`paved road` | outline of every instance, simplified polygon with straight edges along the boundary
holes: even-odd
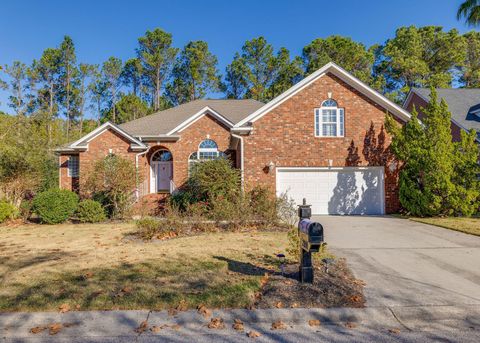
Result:
[[[367,283],[366,290],[367,306],[373,307],[378,306],[400,307],[413,306],[480,306],[480,237],[401,219],[389,217],[327,216],[319,216],[314,218],[324,224],[326,239],[330,247],[337,255],[346,257],[355,275]]]

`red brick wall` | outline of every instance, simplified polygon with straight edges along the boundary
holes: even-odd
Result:
[[[225,151],[229,148],[230,140],[230,132],[224,125],[214,118],[206,114],[190,126],[185,129],[180,133],[181,137],[177,142],[150,142],[149,144],[151,147],[146,157],[141,160],[142,167],[148,180],[150,173],[149,162],[152,155],[161,148],[167,149],[172,153],[173,159],[173,180],[177,187],[182,187],[188,176],[188,159],[192,152],[197,151],[200,143],[209,137],[217,143],[219,151]]]
[[[268,172],[266,166],[272,161],[276,167],[300,166],[305,167],[326,167],[330,158],[333,162],[333,166],[339,167],[356,165],[361,166],[377,166],[388,165],[392,157],[388,152],[388,147],[390,139],[383,128],[386,110],[381,107],[333,75],[327,74],[316,81],[253,123],[253,132],[245,138],[244,157],[244,174],[247,189],[261,183],[275,190],[275,172]],[[314,109],[320,107],[322,102],[328,98],[328,92],[332,92],[332,98],[336,100],[339,107],[345,108],[345,137],[337,138],[327,138],[315,137],[314,130]],[[392,173],[385,167],[385,186],[386,212],[390,213],[399,210],[397,173]],[[370,138],[371,144],[365,144],[366,138]]]
[[[406,105],[405,107],[410,113],[411,111],[412,113],[414,106],[416,110],[420,119],[423,119],[425,116],[423,109],[428,103],[421,97],[416,94],[417,93],[412,93],[412,95],[409,101]],[[460,141],[461,137],[461,133],[462,129],[457,125],[453,122],[451,122],[451,128],[452,140],[456,142]]]

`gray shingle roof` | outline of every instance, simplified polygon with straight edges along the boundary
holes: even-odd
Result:
[[[120,128],[124,130],[133,136],[150,136],[166,134],[170,131],[202,109],[207,106],[227,119],[234,124],[245,118],[252,113],[264,105],[264,104],[258,101],[250,99],[244,100],[225,100],[201,99],[190,102],[165,110],[157,112],[147,116],[120,125]]]
[[[437,89],[438,101],[439,101],[443,98],[447,103],[453,119],[455,121],[467,130],[474,129],[478,132],[480,132],[480,111],[477,115],[471,112],[476,110],[480,110],[480,89],[478,88],[473,89],[460,88],[456,89]],[[427,101],[430,99],[430,89],[424,88],[414,88],[411,90],[419,95]]]

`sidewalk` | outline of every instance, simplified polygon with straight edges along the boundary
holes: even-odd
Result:
[[[380,307],[357,309],[348,308],[328,309],[280,309],[258,310],[223,310],[213,311],[213,317],[223,318],[225,329],[208,329],[209,318],[205,318],[196,311],[185,311],[172,316],[165,311],[156,312],[142,311],[129,311],[46,313],[0,313],[0,343],[23,342],[35,343],[40,342],[194,342],[238,342],[243,341],[274,342],[300,342],[309,340],[322,341],[349,342],[371,341],[382,342],[396,341],[400,342],[451,341],[474,342],[480,341],[480,306],[427,306],[413,307]],[[51,336],[48,329],[36,334],[30,332],[31,328],[51,325],[55,323],[62,323],[57,334]],[[235,319],[240,319],[244,324],[244,331],[237,331],[231,327]],[[272,323],[280,320],[287,325],[286,329],[272,330]],[[247,333],[253,330],[258,332],[262,335],[254,339],[247,337]],[[310,326],[308,320],[317,319],[321,321],[321,326]],[[147,324],[143,330],[136,330],[145,320]]]

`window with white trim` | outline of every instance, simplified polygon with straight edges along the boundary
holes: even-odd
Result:
[[[79,156],[77,155],[70,155],[68,159],[67,172],[68,177],[79,177]]]
[[[198,150],[190,155],[188,161],[189,171],[189,175],[191,172],[193,167],[199,162],[221,158],[225,158],[226,154],[218,150],[218,146],[215,141],[210,139],[206,139],[200,143]]]
[[[328,99],[323,102],[321,108],[315,109],[315,136],[322,137],[344,137],[344,108],[338,108],[337,102],[332,99]]]

